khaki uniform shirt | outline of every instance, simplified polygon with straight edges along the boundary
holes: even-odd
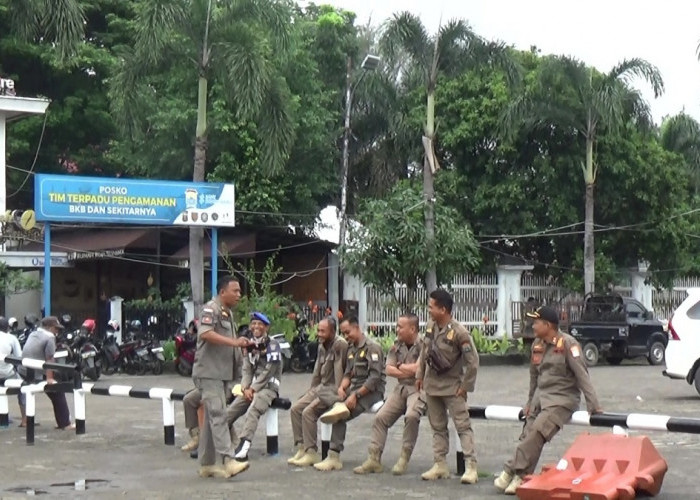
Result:
[[[419,336],[411,347],[403,342],[397,340],[390,350],[388,354],[386,362],[387,366],[393,366],[397,368],[403,364],[412,364],[418,362],[422,347],[423,341]],[[402,386],[406,388],[408,396],[416,392],[415,381],[416,383],[416,376],[399,379],[393,391],[400,391]]]
[[[319,388],[322,386],[329,386],[336,389],[339,387],[344,375],[347,361],[348,343],[341,337],[337,335],[327,349],[323,343],[319,343],[317,357],[312,377],[311,388]]]
[[[380,345],[365,336],[363,340],[358,346],[351,345],[348,351],[346,368],[344,376],[352,381],[348,390],[348,394],[357,390],[364,386],[370,393],[374,392],[378,392],[383,394],[385,387],[384,354]]]
[[[583,358],[581,348],[575,338],[560,331],[550,344],[538,338],[533,342],[530,369],[530,387],[527,406],[530,407],[536,394],[541,408],[556,406],[562,406],[572,410],[577,410],[580,402],[580,395],[583,391],[589,413],[600,408],[600,406]]]
[[[418,372],[416,378],[422,380],[426,395],[433,396],[454,396],[459,388],[469,392],[474,392],[479,362],[479,357],[470,334],[464,327],[452,318],[441,330],[432,320],[426,327],[426,334],[422,346]],[[432,343],[435,343],[447,360],[452,364],[452,368],[439,376],[427,363],[428,354]]]
[[[242,377],[241,385],[243,389],[251,388],[257,393],[263,389],[271,389],[278,393],[280,386],[283,367],[281,350],[279,344],[276,340],[270,340],[267,349],[263,352],[255,351],[249,348],[243,358]]]
[[[197,345],[193,370],[193,377],[229,381],[234,379],[234,347],[211,344],[201,339],[201,335],[206,332],[213,331],[225,337],[235,338],[234,332],[236,331],[231,310],[221,304],[217,296],[202,307],[200,314]]]

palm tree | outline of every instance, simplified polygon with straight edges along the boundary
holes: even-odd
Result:
[[[434,205],[435,201],[434,176],[439,167],[438,159],[435,150],[436,135],[435,94],[438,78],[442,74],[457,74],[472,66],[484,64],[496,64],[506,69],[510,79],[518,72],[516,66],[512,63],[506,47],[499,43],[487,42],[473,32],[468,23],[463,20],[453,20],[439,27],[438,32],[431,37],[418,16],[408,12],[396,13],[386,24],[382,36],[381,45],[390,62],[394,64],[398,74],[413,74],[416,70],[420,73],[426,89],[426,114],[422,141],[423,149],[423,190],[425,234],[429,254],[427,258],[434,259],[435,243]],[[437,275],[434,262],[427,272],[425,278],[425,284],[428,294],[438,287]]]
[[[84,37],[84,13],[80,1],[76,0],[10,0],[7,8],[13,15],[12,28],[18,36],[26,40],[55,44],[61,58],[65,61],[74,54]]]
[[[652,120],[648,104],[639,92],[628,84],[632,78],[644,79],[652,88],[656,98],[664,92],[664,84],[659,70],[647,61],[637,58],[622,61],[604,75],[573,58],[560,56],[546,59],[539,70],[539,81],[532,91],[522,94],[513,102],[504,119],[504,127],[511,132],[522,127],[559,126],[570,130],[585,139],[585,164],[581,165],[585,187],[584,248],[584,293],[592,293],[595,289],[594,206],[594,190],[598,167],[595,163],[594,156],[595,145],[601,129],[616,130],[631,121],[641,128],[651,128]],[[571,98],[564,102],[552,83],[558,79],[567,87]]]
[[[294,124],[291,108],[292,99],[286,83],[279,73],[275,63],[285,52],[288,46],[291,14],[286,3],[270,0],[231,0],[224,2],[209,0],[144,0],[140,3],[135,22],[136,30],[134,49],[126,55],[121,71],[113,81],[115,114],[126,132],[132,133],[138,120],[138,99],[143,97],[136,90],[152,68],[175,64],[191,63],[190,67],[198,82],[197,115],[194,144],[193,182],[204,182],[206,169],[208,92],[210,80],[217,78],[226,90],[241,120],[255,120],[259,133],[262,165],[270,172],[278,171],[283,164],[294,140]],[[190,231],[190,277],[195,308],[203,303],[203,229],[192,227]]]
[[[700,124],[693,118],[684,112],[680,113],[667,119],[661,124],[660,137],[661,145],[667,150],[680,154],[685,159],[690,171],[689,170],[690,179],[696,192],[700,191]]]

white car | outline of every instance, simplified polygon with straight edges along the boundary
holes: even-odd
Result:
[[[677,308],[669,320],[668,329],[669,340],[665,352],[666,369],[662,374],[672,379],[683,379],[694,386],[696,390],[700,395],[700,288],[687,289],[688,295],[684,302]]]

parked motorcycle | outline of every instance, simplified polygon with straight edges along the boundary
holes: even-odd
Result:
[[[197,326],[194,320],[189,323],[189,328],[181,328],[175,338],[175,357],[174,362],[177,372],[184,376],[191,376],[195,357],[197,338]]]
[[[100,348],[100,363],[102,371],[107,375],[111,375],[119,371],[135,376],[139,369],[139,364],[136,352],[139,342],[135,340],[128,341],[120,345],[117,342],[115,333],[120,330],[120,325],[114,320],[110,320],[108,324],[106,337]]]
[[[93,342],[96,327],[96,323],[94,319],[88,318],[83,323],[77,333],[71,346],[79,366],[83,374],[93,381],[97,381],[100,377],[101,373],[101,364],[97,347]]]
[[[302,373],[314,368],[318,349],[318,341],[309,341],[309,335],[306,329],[307,319],[302,319],[298,322],[297,329],[297,334],[291,344],[291,353],[290,368],[296,373]]]

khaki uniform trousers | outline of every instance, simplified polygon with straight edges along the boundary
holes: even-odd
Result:
[[[426,396],[427,413],[433,433],[433,446],[434,462],[445,462],[449,449],[448,410],[457,431],[465,458],[476,460],[476,454],[474,444],[474,436],[469,415],[468,407],[466,398],[454,396],[431,396]]]
[[[226,413],[227,424],[230,428],[235,421],[243,415],[246,414],[242,433],[240,437],[252,442],[254,436],[257,428],[260,417],[267,412],[271,405],[273,400],[277,397],[277,392],[271,389],[266,388],[254,394],[252,402],[248,401],[245,397],[241,396],[237,397],[227,408]]]
[[[198,411],[201,401],[201,392],[195,388],[188,392],[183,399],[183,404],[185,419],[185,427],[189,430],[199,427],[198,415]]]
[[[409,395],[408,387],[398,386],[387,399],[375,417],[372,429],[369,450],[377,450],[381,455],[386,443],[388,430],[401,416],[405,414],[404,423],[402,448],[412,454],[418,436],[420,420],[425,411],[425,401],[417,391]]]
[[[523,476],[534,473],[545,443],[550,441],[571,418],[573,411],[567,408],[559,406],[555,406],[542,409],[534,408],[526,419],[520,439],[513,458],[505,464],[504,469],[509,473]]]
[[[200,432],[200,436],[198,453],[200,465],[205,466],[215,465],[220,458],[229,457],[233,458],[235,453],[232,447],[229,431],[226,421],[226,397],[227,383],[219,380],[200,378],[193,378],[194,382],[200,393],[204,408],[204,424]]]
[[[345,421],[341,421],[333,424],[329,449],[339,453],[343,451],[347,428],[347,422],[354,419],[363,413],[369,410],[373,405],[382,400],[383,394],[375,391],[368,394],[359,399],[354,409],[350,411],[350,415]]]
[[[295,446],[303,444],[305,450],[311,449],[318,450],[318,419],[324,413],[338,400],[336,389],[332,387],[321,387],[308,390],[291,408],[290,412],[294,442]]]

